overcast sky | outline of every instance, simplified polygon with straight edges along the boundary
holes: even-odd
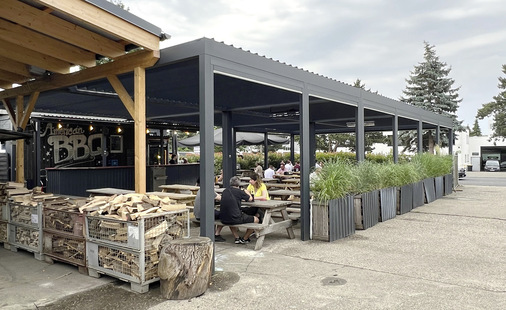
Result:
[[[414,66],[423,61],[424,41],[434,44],[437,56],[452,69],[449,77],[455,80],[454,87],[461,87],[459,94],[462,100],[457,117],[472,128],[477,110],[499,93],[498,77],[503,75],[501,68],[506,62],[506,3],[502,0],[340,0],[128,0],[122,0],[132,13],[155,24],[172,38],[162,43],[162,48],[205,37],[231,45],[350,84],[358,78],[370,89],[390,98],[398,99]],[[479,121],[482,132],[489,133],[489,120]]]

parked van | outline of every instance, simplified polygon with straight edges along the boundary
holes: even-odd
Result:
[[[484,167],[485,171],[500,171],[500,165],[498,160],[487,160]]]

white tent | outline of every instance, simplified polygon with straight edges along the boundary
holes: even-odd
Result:
[[[240,132],[236,132],[236,145],[259,145],[264,143],[264,133]],[[186,147],[191,147],[200,145],[200,134],[192,137],[178,141],[178,145]],[[277,144],[284,144],[289,142],[289,138],[281,136],[275,135],[268,135],[268,145]],[[214,145],[220,146],[223,144],[222,139],[222,129],[221,128],[214,130]]]

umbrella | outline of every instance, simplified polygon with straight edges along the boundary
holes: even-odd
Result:
[[[236,145],[258,145],[264,143],[264,133],[240,132],[236,132]],[[192,137],[178,141],[179,146],[189,147],[198,146],[200,143],[200,134]],[[268,135],[268,144],[284,144],[290,140],[286,137],[275,135]],[[222,129],[221,128],[214,130],[214,145],[220,146],[223,144],[222,139]]]

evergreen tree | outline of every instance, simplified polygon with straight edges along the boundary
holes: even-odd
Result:
[[[453,118],[453,129],[455,132],[463,130],[462,121],[457,120],[456,112],[458,108],[458,104],[463,100],[459,98],[458,91],[461,87],[453,88],[454,80],[448,77],[451,70],[445,62],[441,62],[436,54],[434,45],[424,42],[425,46],[424,61],[415,66],[410,77],[406,79],[407,85],[400,100],[406,103],[423,108],[430,111]],[[404,146],[404,151],[408,150],[413,151],[416,149],[416,133],[412,131],[400,133],[399,139]],[[435,131],[424,131],[423,136],[423,146],[425,151],[434,152]],[[445,132],[442,132],[441,142],[443,146],[448,146],[448,138]]]
[[[478,119],[475,119],[475,121],[472,130],[470,130],[470,136],[480,136],[482,135],[481,130],[478,123]]]
[[[498,87],[501,91],[498,95],[493,97],[494,101],[484,104],[482,108],[478,110],[477,117],[480,119],[493,115],[492,133],[491,137],[495,140],[501,139],[504,141],[506,137],[506,78],[502,77],[498,77],[499,81]],[[506,75],[506,65],[502,65],[502,70]]]

